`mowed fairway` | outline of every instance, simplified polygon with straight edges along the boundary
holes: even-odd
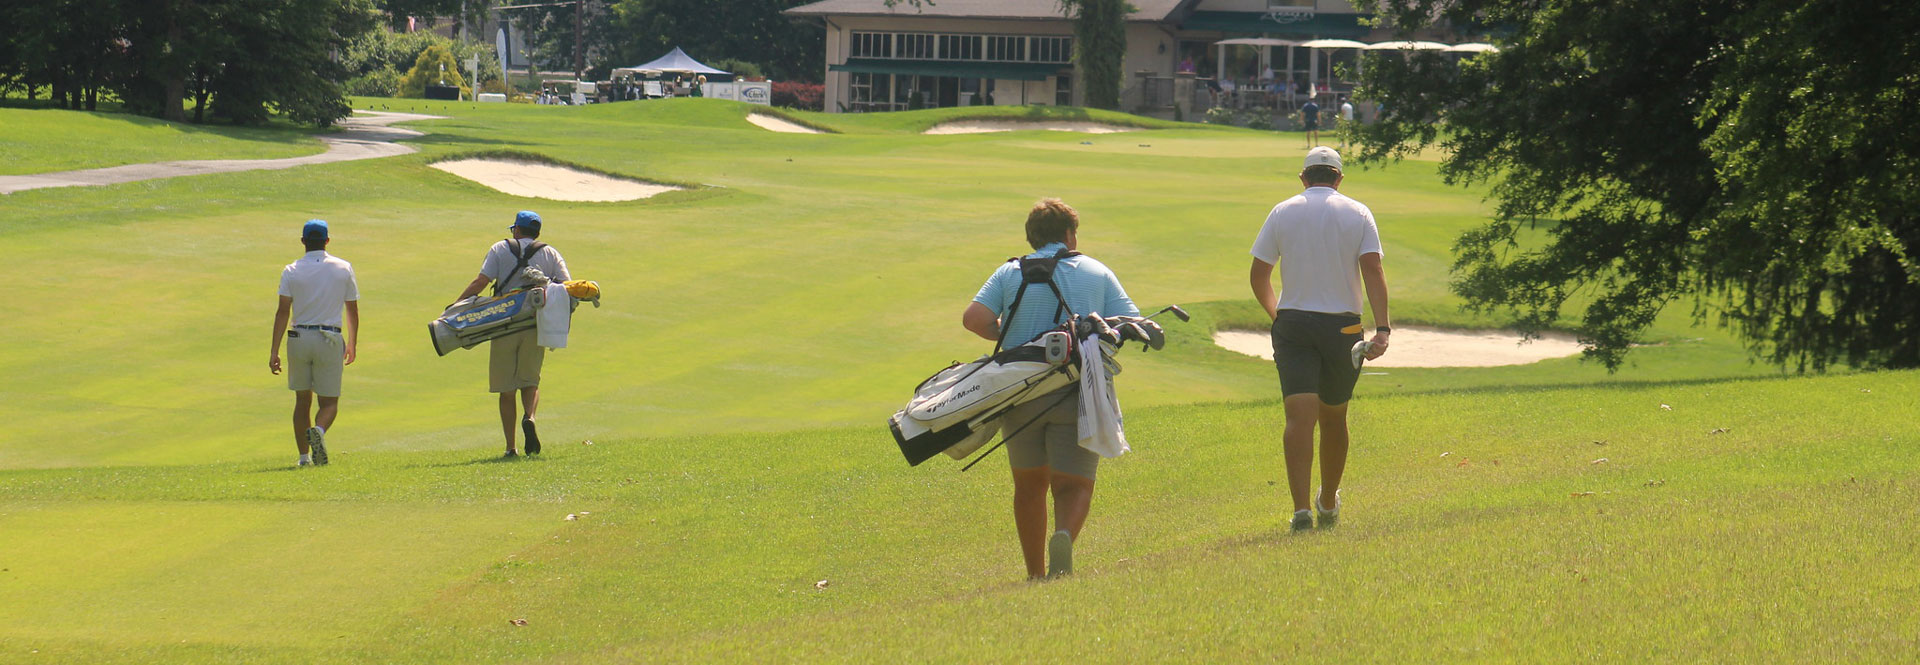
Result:
[[[1400,370],[1362,380],[1345,519],[1337,531],[1284,535],[1277,392],[1270,364],[1211,347],[1209,329],[1258,323],[1245,286],[1246,250],[1268,207],[1297,190],[1300,137],[1190,126],[1099,136],[1056,132],[922,137],[919,129],[975,110],[800,118],[843,134],[779,135],[744,122],[747,107],[708,99],[564,108],[361,100],[359,107],[450,116],[417,124],[421,154],[264,173],[228,174],[0,196],[0,260],[21,276],[0,369],[0,662],[985,661],[1082,656],[1109,663],[1148,660],[1907,661],[1920,646],[1920,559],[1904,526],[1920,518],[1920,374],[1897,371],[1790,379],[1748,363],[1737,341],[1669,316],[1617,375],[1570,358],[1511,368]],[[959,313],[995,263],[1021,251],[1024,209],[1039,196],[1061,196],[1083,212],[1082,249],[1111,265],[1143,308],[1179,301],[1196,312],[1163,354],[1124,353],[1120,389],[1135,453],[1105,466],[1073,578],[1037,586],[1021,582],[1002,458],[962,475],[947,459],[908,469],[881,424],[922,376],[986,348],[958,326]],[[480,255],[521,208],[537,209],[577,276],[601,282],[607,307],[577,313],[571,348],[548,355],[541,460],[503,464],[482,349],[435,357],[423,328],[477,271]],[[333,222],[333,252],[356,263],[365,322],[325,469],[293,470],[284,382],[264,368],[278,268],[298,256],[297,225],[312,216]],[[1477,192],[1445,187],[1421,161],[1351,174],[1344,188],[1379,215],[1399,322],[1483,325],[1498,319],[1459,312],[1446,287],[1451,238],[1487,213]],[[427,167],[436,158],[509,151],[698,188],[633,203],[564,203],[512,197]],[[127,143],[148,160],[171,158],[167,140]]]

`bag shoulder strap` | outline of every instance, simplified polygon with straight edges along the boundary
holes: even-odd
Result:
[[[524,247],[524,251],[516,249],[517,245],[512,238],[504,240],[510,253],[516,260],[515,266],[501,279],[496,281],[493,291],[493,296],[498,297],[505,292],[506,285],[526,268],[531,258],[548,246],[538,241],[531,242]]]
[[[1056,298],[1058,304],[1054,317],[1056,325],[1060,322],[1063,314],[1072,319],[1073,313],[1067,305],[1064,295],[1053,278],[1054,273],[1060,260],[1082,255],[1078,252],[1062,248],[1051,257],[1016,257],[1008,259],[1008,263],[1017,263],[1022,277],[1022,282],[1014,301],[1002,318],[1003,324],[993,350],[996,354],[1003,349],[1008,328],[1023,299],[1028,286],[1043,283],[1048,286]]]

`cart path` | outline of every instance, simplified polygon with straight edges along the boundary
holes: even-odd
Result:
[[[103,168],[24,175],[0,176],[0,194],[43,188],[104,185],[214,173],[284,169],[307,165],[387,157],[417,152],[417,148],[394,142],[401,139],[424,135],[419,131],[389,126],[393,123],[446,118],[441,116],[404,113],[358,111],[338,124],[345,130],[317,137],[328,147],[323,153],[293,158],[241,160],[189,160],[156,162]]]

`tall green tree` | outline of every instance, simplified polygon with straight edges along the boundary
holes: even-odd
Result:
[[[677,46],[684,47],[692,56],[707,62],[725,59],[753,62],[767,75],[780,80],[819,81],[824,54],[824,34],[817,25],[795,21],[780,12],[812,0],[732,0],[722,3],[699,0],[616,0],[610,4],[612,17],[609,55],[620,65],[633,65],[659,56]]]
[[[1058,0],[1062,10],[1074,19],[1075,57],[1084,80],[1086,105],[1090,107],[1106,109],[1119,109],[1123,77],[1123,63],[1127,42],[1124,18],[1135,9],[1125,0]]]
[[[1374,9],[1392,26],[1411,30],[1439,19],[1454,25],[1501,25],[1500,51],[1458,62],[1440,53],[1368,58],[1361,93],[1386,103],[1390,115],[1355,132],[1364,160],[1380,160],[1433,144],[1449,150],[1440,172],[1449,182],[1489,184],[1496,217],[1457,240],[1454,289],[1476,307],[1513,310],[1520,325],[1537,330],[1576,308],[1590,356],[1614,369],[1658,313],[1691,300],[1695,319],[1731,328],[1762,358],[1803,372],[1842,363],[1860,367],[1920,367],[1920,174],[1920,39],[1920,5],[1815,0],[1381,0]]]

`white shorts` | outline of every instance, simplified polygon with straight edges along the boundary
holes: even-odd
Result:
[[[340,397],[343,373],[345,344],[341,333],[310,329],[288,330],[287,349],[287,373],[289,390],[311,391],[320,397]]]

